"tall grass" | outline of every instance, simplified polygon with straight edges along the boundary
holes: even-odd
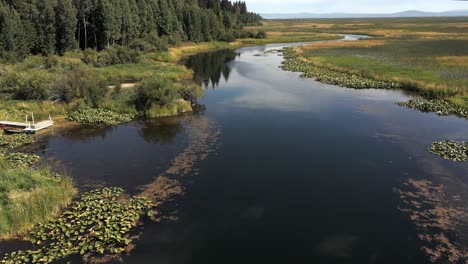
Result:
[[[320,67],[340,72],[347,73],[382,81],[392,81],[401,83],[409,89],[417,91],[427,96],[445,99],[462,106],[468,107],[468,48],[468,20],[461,18],[384,18],[378,19],[366,18],[364,19],[319,19],[267,21],[261,26],[253,29],[267,31],[269,36],[275,35],[282,36],[300,36],[306,34],[326,34],[342,33],[365,34],[376,37],[369,40],[353,42],[326,42],[307,45],[296,49],[301,54],[302,58]]]
[[[49,168],[31,169],[33,168],[12,168],[4,158],[0,156],[0,237],[5,238],[24,235],[36,224],[40,223],[44,223],[56,217],[63,208],[70,204],[72,199],[76,192],[74,187],[70,178],[53,174]]]

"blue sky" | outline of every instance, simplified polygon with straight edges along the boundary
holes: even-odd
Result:
[[[322,13],[389,13],[410,10],[432,11],[436,12],[459,9],[468,9],[468,1],[438,0],[246,0],[248,6],[251,11],[259,13],[295,13],[299,12]]]

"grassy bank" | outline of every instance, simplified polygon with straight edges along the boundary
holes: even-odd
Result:
[[[37,249],[14,252],[5,256],[1,263],[49,263],[60,260],[73,255],[98,254],[119,254],[129,249],[135,236],[131,237],[131,232],[142,216],[148,212],[152,206],[147,199],[139,197],[128,199],[123,197],[123,190],[118,188],[106,188],[86,193],[57,219],[41,225],[37,225],[28,235],[27,240],[36,245]]]
[[[64,208],[70,203],[76,191],[70,178],[62,176],[52,172],[50,168],[44,167],[31,168],[30,166],[38,161],[37,156],[32,154],[20,153],[12,153],[11,150],[24,145],[34,142],[28,135],[0,135],[0,148],[2,149],[0,157],[0,237],[5,238],[25,235],[35,225],[39,223],[44,223],[56,217],[60,212]]]
[[[468,49],[468,22],[462,18],[435,18],[413,19],[335,19],[280,21],[267,21],[261,29],[268,31],[285,32],[301,34],[305,32],[316,33],[339,33],[362,34],[374,36],[372,39],[355,42],[328,42],[311,44],[294,48],[299,57],[311,67],[325,69],[349,76],[355,76],[380,82],[392,82],[400,84],[403,88],[417,91],[428,98],[436,98],[449,101],[459,106],[468,107]]]

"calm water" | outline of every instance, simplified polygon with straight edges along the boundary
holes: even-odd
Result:
[[[48,139],[42,146],[42,155],[60,161],[83,186],[109,185],[125,187],[130,193],[136,192],[137,186],[147,183],[166,169],[174,157],[190,144],[190,135],[200,119],[208,122],[220,132],[212,152],[206,158],[195,163],[184,198],[177,202],[178,222],[146,223],[141,240],[132,255],[125,259],[129,263],[357,263],[415,264],[429,262],[418,249],[422,246],[417,238],[416,229],[408,216],[397,209],[401,202],[395,191],[407,178],[428,179],[463,188],[468,176],[468,166],[443,160],[426,152],[432,141],[450,138],[467,140],[468,122],[457,118],[444,118],[399,107],[394,102],[410,99],[403,91],[356,90],[321,84],[310,79],[300,79],[298,73],[283,72],[279,67],[283,58],[273,51],[285,45],[269,45],[196,55],[186,62],[195,72],[195,79],[206,87],[206,95],[201,101],[207,109],[199,115],[135,123],[108,129],[81,129]]]

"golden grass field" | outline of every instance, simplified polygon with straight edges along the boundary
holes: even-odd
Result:
[[[263,25],[250,28],[254,30],[265,30],[269,36],[297,36],[319,34],[365,34],[374,38],[355,42],[328,42],[314,43],[296,48],[302,58],[318,66],[342,72],[348,72],[379,80],[390,80],[404,83],[423,94],[430,96],[449,100],[459,105],[468,106],[468,18],[382,18],[380,19],[320,19],[298,20],[272,20],[264,21]]]

